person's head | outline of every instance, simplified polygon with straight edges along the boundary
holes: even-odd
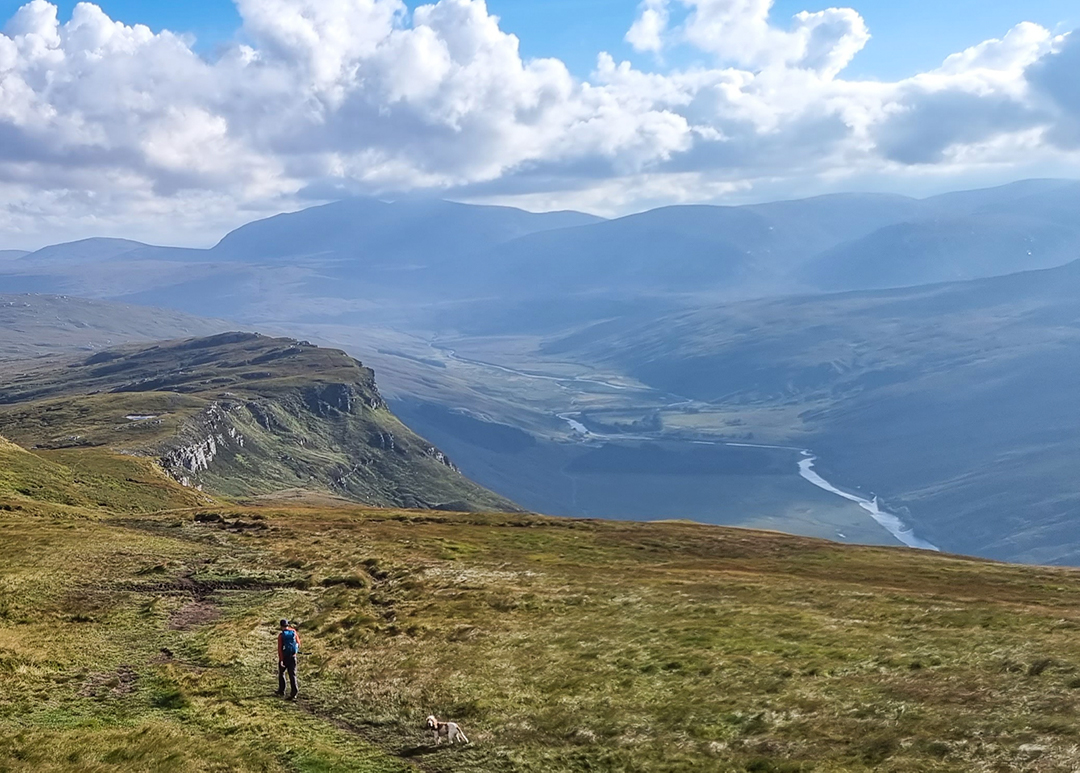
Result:
[[[289,627],[289,621],[286,619],[281,619],[280,622],[280,627],[283,631]]]

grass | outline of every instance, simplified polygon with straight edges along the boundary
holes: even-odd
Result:
[[[36,515],[0,510],[0,679],[0,770],[113,770],[586,771],[823,771],[1072,770],[1080,723],[1080,575],[1066,570],[1020,567],[900,550],[848,547],[782,535],[674,523],[644,524],[352,508],[218,507],[76,518],[70,509]],[[303,640],[301,702],[289,705],[274,698],[274,620],[295,618]],[[433,749],[421,727],[430,712],[461,722],[474,744],[463,749]]]
[[[150,459],[128,456],[99,449],[30,452],[0,437],[0,510],[26,512],[55,511],[59,508],[74,508],[76,513],[130,511],[154,511],[203,505],[213,500],[197,491],[182,487],[170,478]]]

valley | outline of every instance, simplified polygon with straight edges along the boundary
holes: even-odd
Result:
[[[796,3],[792,0],[107,0],[10,0],[0,18],[0,773],[1077,773],[1080,767],[1080,33],[1076,1]]]
[[[544,213],[442,202],[352,199],[251,223],[206,250],[178,250],[110,238],[9,255],[0,265],[0,289],[50,290],[170,308],[157,327],[195,329],[197,315],[230,320],[214,331],[242,328],[341,348],[376,369],[388,401],[410,427],[442,448],[469,477],[528,509],[559,515],[655,520],[681,518],[873,544],[897,541],[873,516],[943,550],[1036,563],[1080,564],[1072,470],[1078,458],[1068,401],[1057,385],[1075,382],[1069,349],[1078,321],[1072,309],[1080,238],[1074,231],[1078,184],[1067,180],[1028,180],[1005,186],[920,199],[848,193],[741,207],[675,206],[608,220],[567,212]],[[149,340],[117,337],[118,324],[90,318],[84,328],[30,325],[2,356],[19,357],[103,348],[101,341]],[[799,476],[798,457],[768,461],[783,473],[762,475],[707,444],[783,445],[813,453],[817,473],[844,497]]]
[[[495,284],[468,298],[447,279],[465,261],[453,216],[435,231],[452,246],[399,301],[390,275],[421,253],[400,254],[366,274],[341,262],[357,232],[290,241],[291,219],[246,229],[212,256],[116,241],[83,245],[77,270],[60,249],[5,258],[4,267],[27,259],[46,286],[64,276],[142,302],[166,302],[168,309],[51,295],[0,295],[0,668],[0,771],[108,770],[493,773],[601,770],[697,772],[1073,770],[1080,694],[1076,569],[991,562],[1080,563],[1073,467],[1080,454],[1067,385],[1075,382],[1080,263],[934,285],[840,293],[802,292],[783,282],[764,298],[683,286],[558,294],[562,281],[582,282],[581,256],[568,249],[559,275],[535,296],[504,294]],[[501,210],[480,232],[513,261],[525,260],[519,241],[559,242],[572,230],[605,228],[585,245],[645,242],[658,217],[715,246],[708,224],[695,233],[684,212],[650,215],[619,243],[609,222],[529,218]],[[273,695],[275,622],[285,616],[301,631],[300,700],[291,704]],[[760,232],[762,212],[706,212],[708,218],[738,219],[767,246],[864,238],[840,217],[829,237]],[[463,724],[471,744],[436,748],[422,726],[430,712]],[[862,200],[874,239],[910,201]],[[355,206],[308,214],[317,228],[352,223]],[[830,201],[775,205],[812,208],[827,225]],[[1019,192],[1044,195],[1064,191],[1042,182]],[[656,265],[639,267],[643,283],[659,281]],[[244,245],[265,254],[248,265]]]

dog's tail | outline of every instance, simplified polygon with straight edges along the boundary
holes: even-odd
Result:
[[[465,736],[464,732],[459,729],[459,734],[462,741],[467,744],[470,743],[469,739]]]

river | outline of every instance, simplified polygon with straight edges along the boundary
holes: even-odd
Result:
[[[843,491],[827,481],[814,470],[815,455],[805,449],[802,453],[804,457],[798,464],[800,475],[815,486],[858,504],[870,514],[872,518],[903,544],[909,547],[940,552],[940,548],[916,536],[912,528],[908,526],[896,515],[881,509],[876,496],[871,500]]]
[[[940,548],[916,535],[913,530],[899,516],[881,509],[877,497],[867,499],[840,489],[825,479],[813,469],[816,458],[810,450],[789,446],[741,442],[707,441],[698,440],[691,443],[702,445],[722,445],[727,447],[772,449],[799,452],[804,458],[798,462],[798,469],[801,477],[819,488],[857,504],[863,509],[880,525],[902,544],[912,548],[940,552]],[[585,440],[617,441],[626,440],[648,441],[656,438],[603,435],[593,433],[579,420],[573,417],[580,417],[581,413],[564,413],[557,416],[569,425],[575,436]]]
[[[811,451],[791,446],[786,446],[718,441],[690,441],[701,444],[751,448],[769,448],[799,452],[804,457],[797,463],[800,476],[818,488],[857,504],[896,539],[907,547],[940,552],[940,548],[916,535],[913,530],[897,515],[881,509],[877,497],[869,499],[844,491],[826,480],[814,470],[815,456]],[[428,345],[455,361],[483,368],[491,369],[523,378],[557,382],[561,384],[590,384],[617,390],[627,390],[626,386],[596,379],[569,376],[565,377],[519,370],[489,362],[462,357],[455,350],[432,341]],[[582,421],[580,412],[557,413],[558,418],[569,426],[575,438],[586,442],[655,441],[654,437],[600,434],[590,431]]]

